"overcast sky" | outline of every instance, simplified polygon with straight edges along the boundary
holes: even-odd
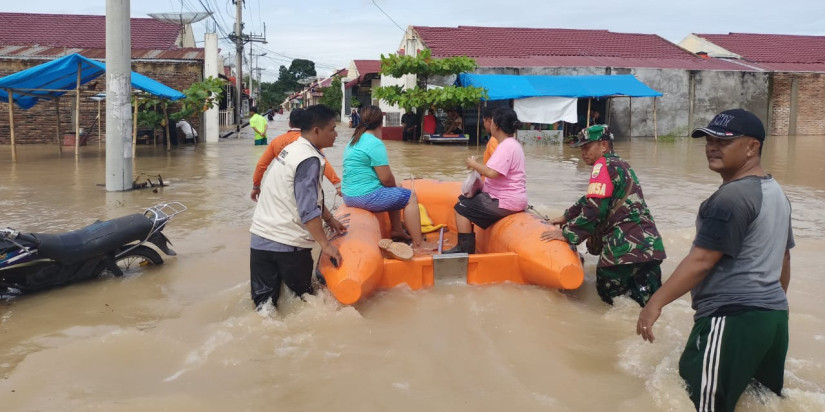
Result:
[[[610,30],[616,32],[656,34],[677,43],[690,33],[725,33],[732,32],[813,35],[825,36],[825,0],[644,0],[495,0],[301,0],[297,1],[245,0],[243,15],[246,33],[263,34],[265,24],[267,44],[253,43],[255,53],[268,53],[259,60],[264,70],[264,81],[276,79],[279,65],[288,65],[292,58],[306,58],[315,62],[319,74],[328,75],[335,68],[346,67],[352,59],[376,59],[397,50],[407,25],[454,27],[459,25]],[[146,17],[148,13],[210,10],[223,31],[234,32],[235,7],[231,0],[131,0],[131,17]],[[4,12],[80,14],[105,15],[106,0],[38,0],[34,2],[2,0]],[[206,23],[194,23],[197,43],[201,46]],[[227,39],[219,42],[222,56],[235,49]]]

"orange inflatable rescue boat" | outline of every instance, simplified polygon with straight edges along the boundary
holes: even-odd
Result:
[[[506,282],[538,285],[559,289],[576,289],[582,284],[584,276],[579,254],[563,241],[544,242],[540,238],[541,233],[549,227],[543,220],[529,213],[516,213],[500,220],[486,230],[476,227],[476,254],[418,254],[409,261],[385,259],[378,245],[380,239],[389,237],[390,227],[387,213],[376,214],[362,209],[342,206],[335,213],[337,220],[348,222],[348,232],[332,241],[341,253],[343,261],[336,269],[328,258],[322,255],[320,269],[333,296],[343,304],[354,304],[376,290],[387,289],[404,284],[414,290],[434,286],[435,280],[445,275],[455,276],[456,272],[466,273],[466,283],[479,285]],[[404,181],[403,186],[413,190],[435,224],[444,224],[449,230],[443,234],[444,251],[456,243],[456,227],[453,207],[460,193],[460,182],[417,179]],[[441,233],[436,231],[427,235],[428,242],[438,242]]]

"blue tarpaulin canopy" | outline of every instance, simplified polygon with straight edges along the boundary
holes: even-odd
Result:
[[[43,98],[50,99],[64,94],[77,88],[79,70],[81,75],[80,80],[81,85],[93,80],[106,73],[106,65],[78,54],[72,54],[61,58],[0,78],[0,101],[8,101],[8,90],[12,90],[14,102],[22,109],[28,109],[34,106]],[[182,93],[139,73],[131,72],[131,84],[133,88],[138,89],[158,97],[173,100],[181,99],[185,97]]]
[[[620,96],[629,97],[652,97],[663,96],[660,92],[653,90],[632,75],[595,75],[573,76],[529,75],[469,74],[464,73],[458,76],[456,84],[460,86],[472,86],[486,89],[490,100],[502,100],[552,96],[578,98],[590,98]]]

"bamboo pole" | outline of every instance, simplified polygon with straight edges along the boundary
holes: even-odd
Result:
[[[76,108],[75,112],[76,116],[75,123],[75,158],[79,159],[80,130],[80,90],[82,75],[82,63],[78,61],[78,68],[76,86]]]
[[[12,162],[16,164],[15,126],[14,125],[13,99],[13,93],[11,89],[6,89],[8,94],[9,114],[10,136]]]
[[[137,125],[138,109],[138,96],[134,94],[134,110],[133,115],[132,146],[132,158],[135,159],[136,149]]]
[[[632,133],[632,97],[629,97],[629,124],[628,137],[632,138],[633,134]]]
[[[610,125],[610,116],[611,108],[612,98],[608,98],[607,100],[606,107],[605,120],[605,124]]]
[[[586,117],[586,127],[590,127],[591,112],[591,108],[592,98],[588,98],[588,107]]]
[[[100,150],[103,138],[101,134],[101,102],[102,101],[98,100],[98,112],[97,116],[98,136],[98,146],[99,150]]]
[[[157,138],[156,133],[156,125],[153,125],[152,135],[153,139],[153,150],[156,149]],[[154,103],[153,106],[153,112],[157,112],[156,107],[157,109],[157,103]]]
[[[62,148],[63,144],[62,140],[62,136],[59,107],[59,96],[54,99],[55,104],[56,116],[55,115],[56,123],[56,131],[57,137],[56,141],[58,146],[58,153],[62,158]]]
[[[481,117],[481,103],[480,100],[477,106],[478,111],[477,118],[477,131],[476,135],[477,147],[477,151],[480,147],[480,134],[481,124],[483,120]]]
[[[167,106],[168,106],[165,102],[163,106],[164,112],[164,117],[166,126],[166,135],[167,147],[167,151],[171,151],[171,139],[169,125],[168,113]]]
[[[654,140],[658,142],[657,125],[657,100],[656,96],[654,96],[653,105],[653,112],[654,132]]]

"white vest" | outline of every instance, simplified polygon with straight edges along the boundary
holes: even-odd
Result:
[[[270,169],[264,178],[261,186],[262,190],[253,216],[250,232],[267,239],[288,245],[304,248],[312,248],[316,243],[307,229],[301,221],[294,189],[295,176],[298,165],[305,160],[316,156],[320,161],[318,181],[318,204],[323,211],[323,200],[321,184],[325,163],[325,158],[308,140],[300,136],[296,141],[286,146],[271,164]]]

